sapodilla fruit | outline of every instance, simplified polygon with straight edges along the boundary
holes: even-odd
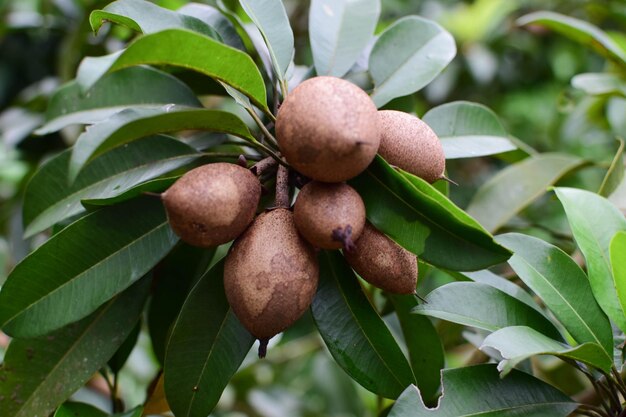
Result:
[[[327,249],[338,249],[342,247],[350,251],[354,246],[353,242],[360,236],[364,226],[366,217],[366,212],[364,204],[358,193],[351,187],[344,183],[327,183],[312,181],[303,187],[297,197],[294,208],[294,216],[296,227],[303,237],[316,247]]]
[[[263,357],[270,338],[289,327],[309,308],[316,291],[319,278],[319,268],[315,249],[297,233],[292,212],[287,209],[279,208],[259,215],[248,229],[235,242],[226,258],[224,270],[224,282],[227,299],[241,323],[260,341],[259,356]]]
[[[376,155],[380,140],[376,106],[367,94],[357,86],[340,78],[325,76],[320,76],[306,80],[295,88],[282,103],[276,121],[276,136],[281,152],[289,163],[299,172],[315,180],[326,182],[341,182],[356,176],[368,166]]]
[[[431,183],[444,178],[445,162],[445,155],[440,140],[434,132],[425,122],[414,116],[403,112],[391,110],[380,110],[378,114],[381,136],[378,152],[388,163],[394,165]]]
[[[344,256],[350,265],[364,280],[385,291],[398,294],[415,294],[418,272],[417,257],[413,254],[400,246],[369,223],[366,223],[363,232],[355,244],[356,248],[352,252],[345,251]]]
[[[247,169],[237,165],[228,163],[213,163],[198,167],[186,173],[161,195],[167,214],[170,226],[181,239],[190,245],[202,247],[213,247],[231,241],[241,234],[253,220],[261,196],[261,185],[257,178]]]

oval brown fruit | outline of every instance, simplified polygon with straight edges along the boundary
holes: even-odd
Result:
[[[391,110],[383,110],[378,112],[381,136],[381,140],[378,152],[387,162],[415,175],[431,183],[443,178],[445,169],[445,157],[442,145],[436,134],[425,122],[414,116],[403,112]]]
[[[227,299],[237,317],[253,336],[260,340],[259,356],[264,356],[264,350],[268,340],[294,323],[309,308],[317,288],[319,277],[319,266],[314,248],[299,235],[296,229],[292,213],[286,209],[277,209],[259,215],[249,228],[235,242],[226,258],[224,270],[224,282]]]
[[[325,249],[338,249],[346,246],[349,248],[360,235],[365,224],[366,212],[364,204],[358,193],[351,187],[344,183],[327,183],[312,181],[303,187],[297,197],[294,208],[294,217],[297,229],[310,243],[317,247]]]
[[[417,258],[414,254],[401,247],[391,239],[370,224],[366,222],[363,232],[355,244],[356,248],[352,251],[344,251],[344,256],[353,269],[365,280],[373,285],[390,293],[405,294],[411,294],[415,293],[418,275]]]
[[[326,182],[341,182],[356,176],[368,166],[376,155],[380,141],[376,106],[367,94],[357,86],[340,78],[321,76],[306,80],[294,89],[283,102],[278,113],[276,124],[276,136],[282,153],[286,159],[296,170],[313,179]]]
[[[261,194],[261,186],[259,181],[248,169],[229,163],[214,163],[201,166],[188,172],[175,182],[162,196],[170,225],[176,234],[188,244],[201,247],[212,247],[231,241],[241,234],[254,218]]]

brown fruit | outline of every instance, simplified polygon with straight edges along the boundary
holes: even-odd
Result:
[[[380,141],[375,104],[365,92],[355,85],[339,78],[324,76],[307,79],[294,89],[281,105],[276,122],[276,136],[282,153],[286,159],[296,170],[313,179],[326,182],[341,182],[356,176],[366,168],[376,155]]]
[[[367,222],[360,237],[356,242],[356,249],[351,252],[344,251],[344,256],[353,269],[365,280],[375,286],[391,293],[406,294],[411,294],[415,293],[418,273],[417,257],[413,254],[400,246]]]
[[[325,249],[338,249],[342,247],[350,248],[360,235],[365,223],[365,206],[359,194],[351,187],[344,183],[327,183],[312,181],[303,187],[297,197],[294,208],[294,217],[297,229],[310,243],[317,247]]]
[[[308,309],[316,292],[319,276],[319,266],[314,248],[299,235],[296,229],[292,213],[286,209],[277,209],[259,215],[249,228],[235,242],[226,258],[224,270],[224,283],[227,298],[235,314],[250,333],[261,341],[259,355],[264,357],[264,347],[270,338],[289,327]]]
[[[212,247],[231,241],[241,234],[254,218],[261,194],[261,186],[258,180],[248,169],[229,163],[214,163],[201,166],[188,172],[175,182],[162,196],[170,225],[176,234],[184,241],[192,245],[202,247]]]
[[[445,155],[439,138],[427,124],[415,116],[400,111],[384,110],[378,112],[381,136],[380,146],[378,152],[387,162],[415,175],[431,183],[444,177],[445,163]]]

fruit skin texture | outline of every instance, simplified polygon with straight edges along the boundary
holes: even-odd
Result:
[[[176,234],[184,241],[193,246],[212,247],[231,241],[241,234],[254,218],[261,194],[261,186],[258,180],[248,169],[229,163],[213,163],[198,167],[188,172],[175,182],[162,196],[170,225]]]
[[[445,155],[440,140],[434,132],[425,122],[414,116],[403,112],[391,110],[383,110],[378,112],[381,136],[380,146],[378,152],[389,164],[394,165],[427,181],[432,183],[443,177],[445,166]]]
[[[366,212],[364,204],[358,193],[351,187],[344,183],[327,183],[312,181],[304,186],[297,197],[294,208],[294,217],[297,228],[304,238],[317,247],[325,249],[338,249],[344,246],[343,242],[333,239],[333,231],[337,229],[345,230],[346,226],[351,226],[351,238],[353,242],[360,236],[364,226],[366,217]]]
[[[360,238],[355,242],[356,248],[353,252],[344,251],[344,256],[353,269],[365,280],[373,285],[390,293],[403,294],[413,294],[416,289],[418,270],[416,256],[400,246],[367,222]]]
[[[314,248],[299,235],[296,229],[292,213],[286,209],[277,209],[259,215],[250,227],[235,242],[226,258],[224,270],[224,282],[227,299],[237,317],[253,336],[263,341],[269,339],[294,323],[309,307],[315,294],[319,279],[319,266]]]
[[[380,141],[376,106],[367,94],[357,86],[340,78],[321,76],[306,80],[292,91],[281,105],[276,122],[276,135],[281,152],[289,163],[299,172],[315,180],[327,182],[341,182],[356,176],[368,166],[376,155]]]

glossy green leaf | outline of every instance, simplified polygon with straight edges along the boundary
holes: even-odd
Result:
[[[618,94],[626,95],[626,82],[616,74],[606,73],[584,73],[582,74],[578,74],[572,78],[571,82],[572,86],[583,91],[587,94],[591,95]]]
[[[589,191],[560,187],[555,189],[556,193],[564,208],[575,239],[586,260],[588,278],[596,300],[607,315],[622,331],[626,330],[626,317],[624,308],[620,304],[612,277],[612,273],[610,261],[610,240],[618,231],[626,231],[626,220],[623,215],[612,203],[598,195]]]
[[[387,398],[395,398],[409,385],[416,382],[408,362],[394,338],[364,293],[354,273],[340,254],[336,252],[325,251],[320,253],[320,286],[311,307],[313,318],[322,337],[336,362],[357,382],[370,391]]]
[[[132,67],[106,75],[85,93],[76,81],[71,81],[57,90],[51,98],[46,111],[46,124],[35,132],[42,135],[52,133],[72,124],[91,124],[99,122],[128,107],[140,107],[171,104],[175,104],[192,107],[202,107],[200,103],[191,89],[176,78],[168,74],[149,67]]]
[[[604,197],[608,197],[616,191],[624,179],[625,174],[624,157],[624,150],[625,144],[623,139],[617,138],[619,144],[615,155],[599,189],[598,194]]]
[[[223,260],[208,271],[193,288],[183,306],[174,326],[167,350],[164,370],[166,395],[169,405],[176,415],[192,417],[206,417],[216,405],[224,389],[243,361],[254,341],[254,337],[243,327],[234,314],[226,299],[223,284]]]
[[[200,154],[184,143],[164,136],[155,136],[138,140],[113,150],[95,159],[84,168],[72,184],[68,186],[68,169],[71,151],[66,151],[47,162],[34,174],[27,186],[24,198],[23,221],[25,228],[25,236],[29,237],[50,227],[55,223],[85,211],[80,200],[87,199],[105,199],[117,196],[131,189],[135,186],[185,165],[198,158]]]
[[[107,363],[107,364],[110,369],[114,374],[118,374],[125,364],[133,350],[137,342],[141,328],[141,319],[135,326],[126,339]]]
[[[429,293],[426,298],[426,302],[419,305],[413,311],[418,314],[422,314],[465,325],[474,327],[492,332],[510,326],[528,326],[552,338],[561,339],[560,334],[552,323],[540,312],[505,293],[497,289],[485,284],[470,282],[454,282],[440,287]]]
[[[192,287],[207,270],[215,254],[215,249],[207,249],[190,246],[181,242],[160,262],[153,272],[154,282],[151,300],[147,316],[147,323],[154,353],[161,364],[165,363],[165,353],[173,325]]]
[[[177,10],[178,13],[194,17],[204,22],[211,27],[214,28],[221,38],[224,43],[240,50],[245,51],[245,47],[242,39],[237,32],[235,27],[228,18],[221,13],[220,10],[210,5],[193,2],[185,4]]]
[[[401,325],[403,335],[405,340],[409,355],[410,364],[422,396],[428,400],[434,399],[438,392],[440,385],[440,373],[445,365],[445,358],[443,346],[439,336],[431,320],[427,317],[410,313],[418,304],[417,298],[412,295],[391,295],[390,297]]]
[[[107,361],[122,343],[138,321],[150,287],[150,279],[143,279],[87,317],[76,323],[71,324],[45,336],[33,339],[13,339],[6,353],[3,365],[0,369],[0,408],[3,417],[26,417],[47,416],[93,376]],[[60,306],[56,306],[58,310],[69,309],[74,300]]]
[[[530,157],[499,172],[482,185],[474,196],[466,210],[468,214],[474,217],[490,232],[494,232],[504,225],[517,214],[545,192],[548,187],[552,185],[567,173],[583,164],[584,161],[577,157],[569,155],[552,153],[547,153]]]
[[[495,113],[487,107],[476,103],[457,101],[438,106],[430,110],[421,119],[430,126],[440,139],[447,159],[468,158],[502,153],[517,149],[516,145],[509,140],[508,135]]]
[[[282,0],[240,0],[239,3],[246,13],[251,19],[259,30],[267,46],[275,73],[279,80],[287,80],[286,76],[287,70],[294,56],[294,37]]]
[[[325,75],[341,77],[348,72],[372,37],[380,14],[380,0],[312,0],[309,15],[309,38],[317,75]]]
[[[431,264],[453,270],[477,270],[505,261],[510,256],[509,252],[494,242],[492,236],[488,233],[473,219],[428,183],[419,178],[392,168],[378,156],[364,173],[349,182],[359,193],[365,202],[368,219],[379,229],[387,234],[399,244]]]
[[[262,77],[250,56],[242,52],[203,35],[190,31],[178,29],[170,29],[143,36],[134,41],[124,50],[99,58],[85,58],[78,69],[77,80],[84,89],[90,89],[104,74],[125,68],[141,65],[164,65],[184,68],[198,72],[223,82],[240,91],[250,98],[254,104],[264,111],[269,111],[267,107],[265,85]]]
[[[170,176],[146,181],[132,187],[118,194],[116,194],[110,197],[81,199],[80,202],[88,211],[99,207],[100,206],[108,206],[118,204],[127,201],[145,194],[146,193],[154,193],[158,194],[163,192],[176,182],[182,175],[175,176]]]
[[[219,110],[193,109],[171,105],[161,107],[134,109],[127,109],[98,124],[90,126],[84,133],[80,135],[73,148],[69,164],[68,178],[73,182],[79,173],[89,161],[111,149],[128,143],[140,138],[158,133],[172,132],[189,129],[196,129],[231,134],[246,139],[253,140],[251,135],[245,123],[234,114]]]
[[[609,375],[613,363],[611,358],[606,352],[603,347],[596,343],[587,342],[575,347],[568,346],[546,336],[529,327],[521,326],[514,326],[501,329],[491,334],[485,339],[481,348],[488,347],[498,350],[504,359],[498,366],[503,376],[507,375],[517,364],[533,356],[540,355],[553,355],[565,359],[582,362],[602,371]]]
[[[505,378],[501,379],[495,365],[486,364],[445,370],[442,374],[443,394],[437,408],[429,409],[425,406],[416,387],[408,387],[398,399],[387,417],[510,417],[514,416],[535,417],[568,417],[579,405],[554,387],[526,373],[515,370]]]
[[[573,259],[559,248],[535,237],[514,233],[509,233],[495,237],[497,241],[514,252],[508,262],[521,280],[540,298],[578,343],[593,342],[603,347],[609,353],[613,351],[613,337],[610,323],[595,299],[586,275]]]
[[[619,301],[623,311],[626,311],[626,235],[626,231],[621,231],[616,233],[610,242],[609,251],[614,283]]]
[[[0,322],[5,332],[15,337],[31,337],[41,335],[87,316],[103,303],[126,288],[150,270],[174,245],[179,240],[170,229],[161,200],[147,197],[124,204],[110,207],[88,214],[56,234],[16,266],[9,276],[0,293]]]
[[[510,281],[488,270],[481,270],[483,271],[469,272],[462,272],[461,274],[475,282],[489,285],[513,297],[538,311],[543,313],[531,295],[521,287]]]
[[[408,95],[421,89],[433,80],[450,62],[456,54],[456,47],[453,37],[444,29],[433,21],[416,16],[409,16],[398,20],[381,34],[374,45],[369,58],[369,70],[374,82],[374,89],[371,95],[375,103],[379,108],[395,98]]]
[[[220,41],[221,37],[214,28],[199,19],[164,8],[145,0],[118,0],[108,4],[103,10],[94,10],[89,17],[89,21],[94,32],[97,33],[105,21],[122,25],[143,33],[148,34],[174,28],[186,29],[197,32]]]
[[[597,27],[585,21],[553,12],[544,11],[533,13],[523,16],[517,20],[517,25],[540,25],[553,30],[577,42],[595,49],[603,55],[618,61],[623,64],[626,64],[626,51],[619,46],[608,34]]]

